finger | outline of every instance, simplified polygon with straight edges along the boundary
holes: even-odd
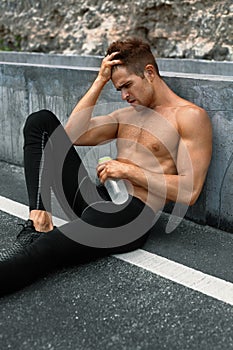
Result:
[[[112,52],[112,53],[107,55],[106,57],[110,58],[111,59],[116,55],[120,53],[120,51],[114,51],[116,52]]]
[[[118,59],[119,60],[111,60],[109,63],[111,66],[120,64],[124,64],[123,63],[122,61]]]
[[[103,164],[101,164],[96,167],[97,174],[101,172],[101,171],[105,169],[105,165]]]
[[[108,55],[103,59],[103,62],[107,63],[112,61],[116,55],[116,52],[112,53],[114,54]]]
[[[105,167],[100,167],[102,168],[98,168],[97,171],[97,176],[99,177],[103,176],[103,175],[105,172]]]
[[[115,59],[114,61],[114,57],[121,52],[115,51],[117,52],[113,52],[112,54],[106,56],[105,58],[105,62],[108,61],[106,62],[111,63],[113,62],[113,64],[122,64],[122,61],[119,59]]]
[[[104,183],[106,181],[107,177],[105,173],[104,172],[103,170],[99,175],[99,179],[101,183]]]

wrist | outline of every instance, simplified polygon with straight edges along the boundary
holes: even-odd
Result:
[[[106,78],[100,75],[98,75],[95,81],[96,84],[101,86],[104,87],[104,85],[111,79],[106,79]]]
[[[144,172],[141,168],[136,165],[132,164],[127,164],[127,167],[125,168],[124,179],[127,180],[136,185],[141,183],[141,178],[142,180],[145,175]]]

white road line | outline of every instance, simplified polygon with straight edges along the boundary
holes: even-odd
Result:
[[[23,219],[26,220],[28,219],[29,211],[28,206],[25,205],[14,201],[8,198],[1,196],[0,197],[0,210],[8,213],[9,214]],[[56,226],[59,226],[67,222],[63,220],[54,216],[53,217],[53,221]]]
[[[114,257],[142,268],[167,279],[214,298],[229,304],[233,306],[233,284],[226,281],[186,266],[168,259],[146,251],[140,249],[124,254],[113,255]],[[24,219],[28,219],[28,207],[5,197],[0,196],[0,210],[17,217]],[[59,226],[67,222],[57,217],[53,217],[55,225]]]
[[[172,261],[168,259],[146,251],[139,249],[132,252],[117,255],[113,255],[121,260],[125,261],[132,264],[156,274],[167,279],[214,298],[229,304],[233,306],[233,284],[224,280],[218,278],[204,273],[176,262]]]

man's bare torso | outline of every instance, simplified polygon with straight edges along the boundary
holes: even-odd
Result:
[[[130,107],[121,110],[117,117],[119,124],[117,139],[117,143],[118,155],[117,159],[122,162],[134,164],[145,170],[156,173],[173,174],[177,174],[176,163],[176,158],[180,137],[178,131],[177,115],[181,107],[171,107],[161,108],[156,112],[150,109],[144,108],[137,110]],[[152,207],[157,212],[164,204],[167,198],[160,198],[150,192],[143,188],[135,185],[129,187],[129,192],[142,200]]]

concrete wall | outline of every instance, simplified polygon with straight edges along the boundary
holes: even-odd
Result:
[[[209,75],[232,76],[233,76],[233,62],[221,62],[213,61],[188,59],[158,59],[158,66],[161,71],[165,71],[185,73],[189,73]]]
[[[23,165],[22,142],[22,131],[25,120],[28,114],[39,109],[46,108],[52,110],[60,119],[64,123],[76,103],[86,91],[94,79],[97,73],[97,68],[90,68],[39,66],[27,64],[11,63],[2,63],[0,69],[0,159],[17,164]],[[212,121],[214,133],[213,144],[213,157],[204,189],[197,203],[188,210],[187,217],[195,221],[205,223],[233,232],[233,158],[232,154],[233,150],[233,101],[232,96],[233,90],[232,77],[209,76],[205,75],[163,72],[163,76],[168,85],[179,95],[201,106],[207,110]],[[122,105],[120,101],[120,94],[116,92],[114,88],[110,82],[104,89],[98,102],[100,112],[107,112],[110,108],[115,109]],[[91,174],[95,167],[95,160],[103,150],[94,148],[89,155],[91,161],[85,158],[86,163],[89,167]],[[106,146],[111,152],[115,152],[114,144]],[[81,151],[83,158],[85,153],[82,147]]]
[[[68,66],[72,66],[99,67],[102,59],[103,58],[99,56],[81,55],[83,56],[75,55],[49,54],[38,53],[18,52],[12,52],[0,51],[0,62],[14,62],[18,63],[39,64],[45,65]]]
[[[99,67],[101,62],[102,58],[101,56],[95,56],[81,55],[83,56],[75,55],[49,54],[38,53],[18,52],[8,52],[0,51],[0,62],[10,62],[23,63],[34,64],[49,65],[64,66],[71,67],[69,66],[92,67]],[[233,62],[223,61],[220,62],[204,60],[184,59],[165,59],[157,58],[157,62],[160,70],[163,71],[200,74],[233,76]]]

